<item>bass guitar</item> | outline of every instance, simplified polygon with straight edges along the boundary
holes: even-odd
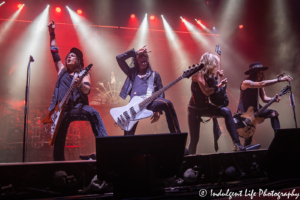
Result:
[[[221,86],[217,91],[210,95],[210,100],[214,105],[223,107],[227,107],[229,103],[229,100],[226,91],[227,85],[223,86]],[[211,86],[216,86],[220,81],[220,75],[217,76],[217,82],[216,79],[213,75],[210,77],[211,81]],[[220,61],[219,70],[221,70],[221,50],[220,45],[216,45],[216,49],[215,50],[218,54],[220,58]]]
[[[202,65],[197,64],[196,67],[194,64],[192,68],[191,68],[183,72],[184,73],[180,77],[175,80],[151,95],[151,96],[145,99],[141,97],[137,96],[134,96],[131,100],[127,106],[114,108],[110,110],[110,113],[117,125],[121,127],[122,129],[126,131],[130,131],[136,122],[137,123],[139,120],[144,119],[153,116],[153,111],[147,110],[146,108],[148,104],[149,104],[158,97],[165,91],[174,85],[182,79],[185,78],[189,78],[204,67],[203,63]]]
[[[243,113],[236,113],[233,117],[234,122],[238,133],[241,137],[245,138],[245,139],[250,137],[255,133],[256,129],[256,125],[262,123],[264,120],[264,118],[259,117],[260,114],[273,103],[275,102],[276,98],[276,96],[274,96],[270,101],[261,108],[255,112],[254,113],[254,109],[251,105],[247,110],[247,112]],[[286,86],[278,95],[279,96],[281,96],[285,94],[290,91],[291,87],[290,86]]]
[[[61,122],[63,116],[65,111],[65,106],[66,106],[71,95],[75,87],[75,82],[74,80],[69,89],[60,103],[57,104],[53,110],[49,112],[47,116],[42,120],[42,122],[45,126],[45,129],[48,129],[49,124],[50,126],[50,130],[46,132],[50,132],[49,146],[50,145],[51,146],[54,144]],[[80,81],[82,80],[84,76],[86,76],[88,72],[91,68],[93,65],[94,64],[90,64],[81,71],[78,75]]]

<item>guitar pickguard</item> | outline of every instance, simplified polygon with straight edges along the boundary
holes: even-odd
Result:
[[[255,125],[254,124],[250,122],[247,123],[247,118],[241,117],[242,114],[240,113],[233,115],[233,118],[237,131],[239,135],[240,136],[244,138],[248,138],[252,136],[255,133],[256,129]]]

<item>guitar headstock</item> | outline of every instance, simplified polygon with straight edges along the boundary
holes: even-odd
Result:
[[[192,67],[187,70],[184,71],[182,77],[185,78],[189,78],[195,74],[197,72],[201,70],[204,66],[204,64],[198,64],[196,65],[192,65]]]
[[[291,90],[291,86],[286,86],[286,88],[285,86],[281,92],[280,92],[279,96],[281,96],[287,93]]]
[[[219,55],[221,55],[221,50],[220,45],[216,45],[216,47],[215,52]]]
[[[86,75],[93,65],[94,64],[90,64],[82,70],[79,74],[80,77],[84,77]]]

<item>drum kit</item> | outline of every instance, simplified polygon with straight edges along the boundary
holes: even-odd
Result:
[[[22,109],[12,107],[9,103],[2,102],[0,105],[0,149],[21,149],[23,145],[24,125],[24,113]],[[49,146],[49,139],[50,135],[45,130],[44,125],[41,121],[44,114],[38,109],[32,109],[29,113],[28,128],[27,135],[26,133],[27,141],[27,147],[36,149],[41,148],[44,146]],[[80,146],[80,141],[79,126],[75,122],[74,126],[69,128],[66,142],[66,146]]]

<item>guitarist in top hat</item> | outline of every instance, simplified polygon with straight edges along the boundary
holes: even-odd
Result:
[[[250,64],[249,69],[245,73],[245,75],[249,75],[242,83],[240,87],[240,98],[238,106],[238,111],[243,113],[247,111],[247,109],[251,106],[256,110],[260,108],[259,101],[259,95],[263,102],[268,103],[272,98],[267,96],[265,92],[264,87],[270,86],[280,82],[284,82],[285,81],[290,82],[294,79],[289,76],[278,77],[277,79],[268,80],[264,80],[264,71],[268,69],[268,67],[264,67],[260,62],[257,62]],[[265,118],[270,118],[272,127],[274,131],[280,129],[280,125],[278,117],[279,114],[274,110],[269,109],[265,109],[258,117]],[[244,146],[250,145],[252,141],[252,136],[245,140]],[[277,95],[276,102],[279,102],[281,98]]]
[[[152,71],[148,55],[151,51],[147,49],[145,44],[145,46],[136,51],[132,49],[116,57],[118,63],[123,72],[128,76],[121,90],[120,95],[121,98],[126,99],[127,95],[130,95],[131,100],[135,96],[148,96],[159,90],[163,87],[162,83],[161,78],[158,72]],[[169,130],[170,130],[170,133],[181,133],[176,113],[174,108],[172,102],[164,98],[164,93],[161,96],[157,98],[148,105],[147,109],[152,111],[155,113],[151,118],[151,123],[158,121],[163,110],[165,112]],[[138,122],[137,122],[130,131],[124,131],[124,135],[134,135],[135,133]],[[131,67],[129,67],[125,60],[132,57]]]
[[[63,114],[63,117],[56,138],[54,142],[54,151],[53,153],[54,161],[60,161],[65,160],[64,155],[64,149],[67,132],[70,123],[74,121],[84,120],[85,121],[90,121],[92,128],[95,137],[99,137],[108,136],[103,122],[99,114],[93,107],[89,106],[88,97],[90,90],[90,74],[87,74],[81,81],[78,77],[74,79],[76,87],[71,95],[67,105]],[[58,53],[58,49],[57,44],[55,38],[55,26],[54,21],[48,24],[50,39],[50,48],[52,56],[54,61],[55,67],[58,73],[58,77],[53,95],[50,106],[48,110],[52,111],[58,103],[62,101],[70,87],[75,72],[79,73],[84,67],[83,56],[82,52],[76,48],[72,48],[68,54],[65,58],[65,67],[62,62]]]

